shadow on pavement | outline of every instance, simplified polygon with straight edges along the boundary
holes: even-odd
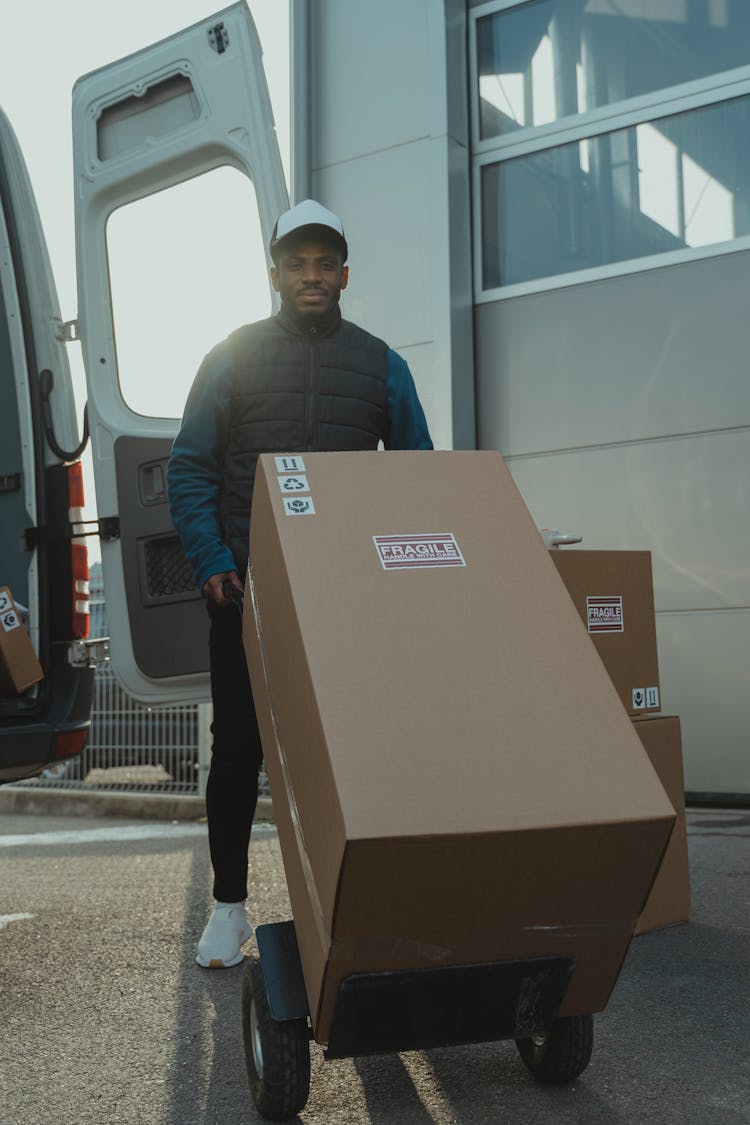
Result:
[[[634,1125],[745,1125],[750,1086],[747,1052],[747,996],[750,989],[750,937],[746,924],[747,856],[736,825],[723,820],[722,840],[702,837],[715,826],[706,814],[692,827],[693,922],[644,935],[633,942],[608,1008],[595,1017],[594,1053],[587,1071],[570,1087],[540,1087],[527,1072],[512,1043],[487,1044],[324,1063],[320,1047],[313,1047],[311,1099],[300,1120],[317,1125],[425,1125],[436,1122],[458,1125]],[[205,842],[194,847],[181,939],[174,1046],[168,1081],[171,1100],[162,1125],[235,1125],[259,1122],[247,1088],[241,1028],[242,967],[224,972],[207,972],[194,965],[194,950],[209,907],[210,872]],[[258,841],[251,869],[251,898],[268,922],[290,916],[277,841]]]
[[[171,1111],[164,1125],[186,1125],[259,1120],[251,1103],[247,1085],[242,1044],[241,1007],[242,965],[219,971],[202,970],[194,961],[195,949],[209,913],[211,873],[205,840],[195,847],[189,884],[186,893],[186,909],[183,921],[181,951],[182,964],[177,986],[178,996],[174,1042],[175,1050],[171,1076]]]
[[[410,1074],[399,1055],[380,1055],[352,1060],[361,1082],[368,1114],[367,1121],[375,1125],[392,1125],[397,1121],[402,1125],[432,1125],[434,1117],[426,1111]]]

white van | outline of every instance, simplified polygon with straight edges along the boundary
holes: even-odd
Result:
[[[0,698],[0,783],[36,774],[46,764],[81,752],[85,739],[91,705],[93,672],[84,643],[89,634],[88,569],[84,540],[73,536],[83,503],[80,455],[84,442],[79,442],[71,381],[55,289],[46,248],[22,155],[7,119],[0,112],[0,374],[3,408],[0,413],[0,585],[8,587],[17,606],[28,610],[28,630],[45,675],[41,681],[20,694],[6,692]]]
[[[83,503],[80,456],[87,435],[79,438],[65,339],[80,338],[86,373],[90,432],[113,668],[128,691],[143,703],[194,701],[208,696],[206,613],[168,515],[165,468],[188,387],[203,354],[218,340],[213,323],[186,306],[227,309],[226,332],[257,316],[243,289],[242,271],[266,273],[265,251],[275,218],[289,205],[257,35],[246,5],[242,1],[159,43],[81,78],[72,93],[79,318],[62,325],[45,243],[24,163],[9,122],[0,116],[0,377],[5,408],[0,414],[0,580],[29,611],[28,628],[45,676],[25,694],[0,698],[0,783],[32,775],[49,763],[81,752],[89,722],[93,671],[85,640],[88,633],[88,576],[80,512]],[[176,295],[177,271],[191,272],[191,246],[203,239],[216,243],[221,270],[196,269],[184,299]],[[193,208],[177,245],[187,264],[165,261],[158,240],[175,213],[177,200]],[[156,316],[155,344],[144,352],[143,322],[120,314],[117,294],[129,287],[142,296],[142,317]],[[158,234],[145,236],[132,266],[139,221],[145,214]],[[112,281],[124,248],[130,253],[116,293]],[[233,199],[231,212],[216,204],[224,192]],[[271,312],[273,297],[267,284],[265,311]],[[184,347],[194,337],[194,354]]]

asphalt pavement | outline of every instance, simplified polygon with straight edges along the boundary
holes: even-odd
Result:
[[[241,1031],[241,967],[221,972],[201,970],[192,960],[211,897],[205,823],[83,818],[13,813],[0,817],[0,1122],[4,1125],[237,1125],[259,1121],[247,1091]],[[750,1017],[750,812],[695,809],[688,815],[693,903],[692,922],[635,939],[607,1011],[596,1017],[594,1054],[587,1070],[570,1089],[536,1086],[510,1042],[328,1063],[313,1044],[311,1101],[298,1120],[319,1125],[639,1125],[745,1125],[750,1119]],[[259,922],[290,917],[277,837],[272,825],[260,824],[251,845],[253,916]]]

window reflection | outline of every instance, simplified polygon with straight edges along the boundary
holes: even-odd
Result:
[[[750,97],[743,97],[493,164],[482,166],[483,286],[492,288],[691,247],[719,244],[750,234]]]
[[[477,20],[476,37],[479,77],[479,129],[481,139],[498,136],[532,124],[537,125],[750,63],[750,4],[714,0],[532,0],[517,7],[492,13]]]
[[[533,120],[535,126],[556,120],[556,105],[552,43],[549,35],[544,35],[540,41],[531,61],[531,93]]]
[[[678,237],[684,224],[681,220],[678,176],[679,162],[679,153],[676,145],[651,124],[646,123],[636,127],[636,147],[638,174],[639,205],[641,213]]]
[[[268,315],[271,310],[270,286],[254,188],[246,176],[233,168],[223,167],[117,209],[107,222],[107,244],[120,392],[127,405],[138,414],[160,417],[181,417],[189,387],[206,352],[240,325]]]
[[[685,221],[683,237],[687,245],[695,247],[730,240],[735,236],[733,193],[689,156],[682,155]]]

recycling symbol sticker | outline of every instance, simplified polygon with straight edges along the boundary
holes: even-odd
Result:
[[[283,503],[285,511],[287,515],[304,515],[315,514],[315,508],[311,497],[297,497],[296,498],[284,497]]]
[[[301,474],[277,476],[278,483],[281,491],[284,495],[303,493],[310,491],[308,481],[305,475]]]

